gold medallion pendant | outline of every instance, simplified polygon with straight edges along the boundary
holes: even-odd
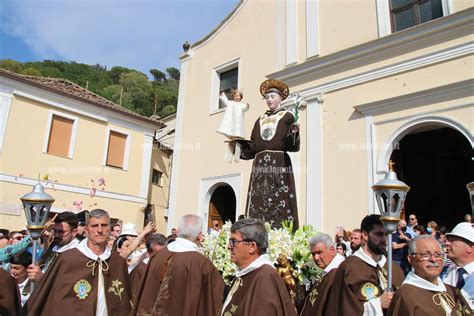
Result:
[[[76,295],[80,300],[86,299],[88,295],[92,288],[91,284],[86,280],[82,279],[78,281],[77,281],[74,286],[73,288]]]

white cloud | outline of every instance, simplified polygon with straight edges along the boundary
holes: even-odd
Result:
[[[138,69],[146,73],[151,67],[163,70],[168,66],[179,67],[179,55],[182,51],[182,44],[186,39],[191,43],[200,39],[220,23],[236,4],[238,0],[191,1],[159,0],[34,0],[3,0],[3,8],[0,12],[0,28],[10,36],[22,38],[39,59],[61,59],[92,64],[98,63],[110,67],[117,65]]]

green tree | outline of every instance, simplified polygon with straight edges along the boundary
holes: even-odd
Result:
[[[150,73],[153,75],[155,83],[156,82],[166,82],[167,78],[166,79],[166,74],[161,71],[157,69],[150,69]]]
[[[21,74],[31,76],[36,76],[41,77],[42,75],[40,71],[35,68],[31,67],[30,67],[21,71]]]
[[[124,91],[122,86],[117,84],[118,85],[111,85],[104,88],[101,92],[101,96],[102,96],[111,101],[124,107],[129,109],[133,108],[132,101],[132,97],[131,93]],[[122,93],[122,99],[120,103],[120,97]]]
[[[180,72],[177,68],[171,67],[167,67],[166,70],[170,77],[174,79],[179,81],[180,79]]]
[[[112,81],[114,84],[118,84],[120,80],[121,75],[124,73],[129,73],[133,71],[132,69],[127,68],[119,66],[113,66],[109,72],[109,75],[112,80]]]
[[[23,66],[22,63],[9,59],[5,59],[7,60],[1,60],[0,63],[0,68],[2,68],[13,72],[18,73],[22,70]]]
[[[176,109],[174,105],[166,105],[161,111],[159,114],[160,117],[165,117],[171,114],[176,112]]]
[[[123,73],[120,78],[120,83],[124,88],[124,90],[132,95],[132,108],[128,108],[140,114],[145,116],[149,116],[153,114],[153,101],[152,84],[143,73],[133,71],[135,72]]]

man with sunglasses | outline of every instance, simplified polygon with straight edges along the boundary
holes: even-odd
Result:
[[[402,285],[395,294],[389,307],[388,315],[402,315],[406,316],[417,315],[472,315],[472,312],[462,296],[454,287],[444,284],[439,277],[443,267],[443,255],[439,242],[429,235],[419,235],[409,242],[409,252],[408,259],[413,269],[407,276]]]
[[[408,222],[406,228],[406,232],[412,236],[415,236],[414,227],[418,225],[417,218],[415,214],[410,214],[408,218]]]
[[[268,243],[268,235],[263,222],[260,220],[250,218],[238,221],[231,226],[231,236],[228,243],[228,248],[231,253],[231,259],[239,268],[230,290],[224,303],[223,310],[223,315],[296,315],[296,311],[283,280],[277,272],[266,254]]]
[[[182,315],[213,316],[220,315],[224,289],[224,282],[220,274],[211,261],[199,252],[199,247],[202,237],[203,220],[197,215],[190,214],[182,217],[177,230],[178,235],[175,241],[169,244],[150,258],[146,272],[142,277],[132,304],[133,308],[132,315]]]

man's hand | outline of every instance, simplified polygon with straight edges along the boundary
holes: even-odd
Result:
[[[41,268],[37,265],[30,264],[27,269],[28,277],[31,280],[36,282],[40,281],[44,274],[41,270]]]
[[[392,299],[394,293],[392,292],[387,292],[389,291],[385,292],[380,296],[381,305],[383,309],[388,309],[388,307]]]

